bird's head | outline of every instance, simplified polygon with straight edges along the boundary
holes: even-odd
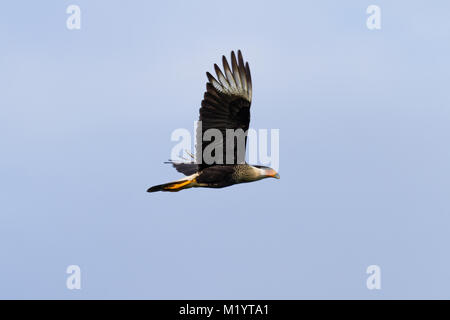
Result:
[[[280,179],[280,175],[273,169],[269,167],[263,166],[254,166],[259,169],[259,175],[260,179],[267,178],[273,178]]]

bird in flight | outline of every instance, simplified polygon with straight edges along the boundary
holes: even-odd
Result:
[[[147,192],[165,191],[174,192],[193,187],[222,188],[236,184],[257,181],[269,177],[279,179],[279,175],[273,168],[257,165],[250,165],[245,162],[245,151],[247,136],[250,120],[250,109],[252,97],[252,86],[250,70],[248,62],[244,63],[241,51],[238,49],[237,58],[233,50],[231,54],[231,69],[225,56],[222,57],[224,74],[216,63],[214,67],[217,79],[208,72],[206,73],[208,80],[200,110],[199,124],[197,128],[196,161],[188,162],[181,162],[169,161],[178,172],[183,173],[186,177],[176,181],[154,186],[148,189]],[[205,145],[204,140],[212,141]]]

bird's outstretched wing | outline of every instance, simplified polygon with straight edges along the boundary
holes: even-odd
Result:
[[[201,105],[199,121],[201,121],[201,126],[198,127],[197,133],[196,158],[203,160],[198,162],[200,169],[217,164],[233,164],[245,162],[245,148],[247,131],[249,127],[250,117],[250,108],[252,96],[252,87],[250,70],[248,62],[244,64],[243,58],[240,50],[238,50],[237,59],[235,53],[231,51],[231,69],[225,56],[223,56],[223,73],[217,64],[214,65],[217,79],[208,72],[206,73],[208,81]],[[212,163],[208,163],[203,156],[206,147],[212,143],[222,145],[221,149],[223,153],[222,159],[222,163],[216,161]],[[244,132],[244,139],[234,138],[233,149],[226,142],[227,129],[234,129],[235,133]],[[220,131],[223,138],[216,141],[215,137],[210,139],[213,141],[205,141],[205,132],[210,129],[216,129]],[[239,142],[243,140],[244,154],[238,152]],[[229,163],[230,157],[230,153],[232,153],[232,163]]]

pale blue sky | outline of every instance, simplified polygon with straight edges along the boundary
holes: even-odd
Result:
[[[448,1],[435,1],[431,7],[426,1],[223,1],[58,1],[4,1],[0,6],[0,298],[192,298],[290,298],[450,298],[450,245],[450,94],[449,88],[450,26]],[[193,189],[175,193],[146,194],[148,186],[180,178],[179,174],[164,164],[174,144],[169,137],[174,128],[191,128],[198,115],[206,79],[205,74],[223,55],[240,48],[251,65],[253,82],[252,128],[280,128],[280,180],[266,180],[219,190]],[[366,287],[366,268],[373,263],[382,267],[382,290],[370,292]],[[82,290],[72,292],[65,287],[67,265],[78,264],[82,271]],[[381,6],[382,30],[372,32],[366,28],[366,7],[372,3]],[[71,4],[80,5],[82,13],[81,31],[66,30],[66,7]]]

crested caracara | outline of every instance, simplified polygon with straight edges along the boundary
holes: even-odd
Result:
[[[208,80],[200,110],[199,125],[197,129],[196,161],[187,163],[170,162],[177,171],[188,176],[176,181],[154,186],[148,189],[147,192],[166,191],[173,192],[188,188],[197,187],[220,188],[240,183],[251,182],[271,177],[279,179],[279,174],[270,167],[245,164],[245,148],[250,119],[250,109],[252,97],[252,85],[249,64],[244,63],[240,49],[236,58],[235,52],[231,52],[231,69],[225,56],[222,57],[224,74],[218,66],[214,64],[217,80],[208,72],[206,73]],[[211,141],[208,145],[205,140]]]

